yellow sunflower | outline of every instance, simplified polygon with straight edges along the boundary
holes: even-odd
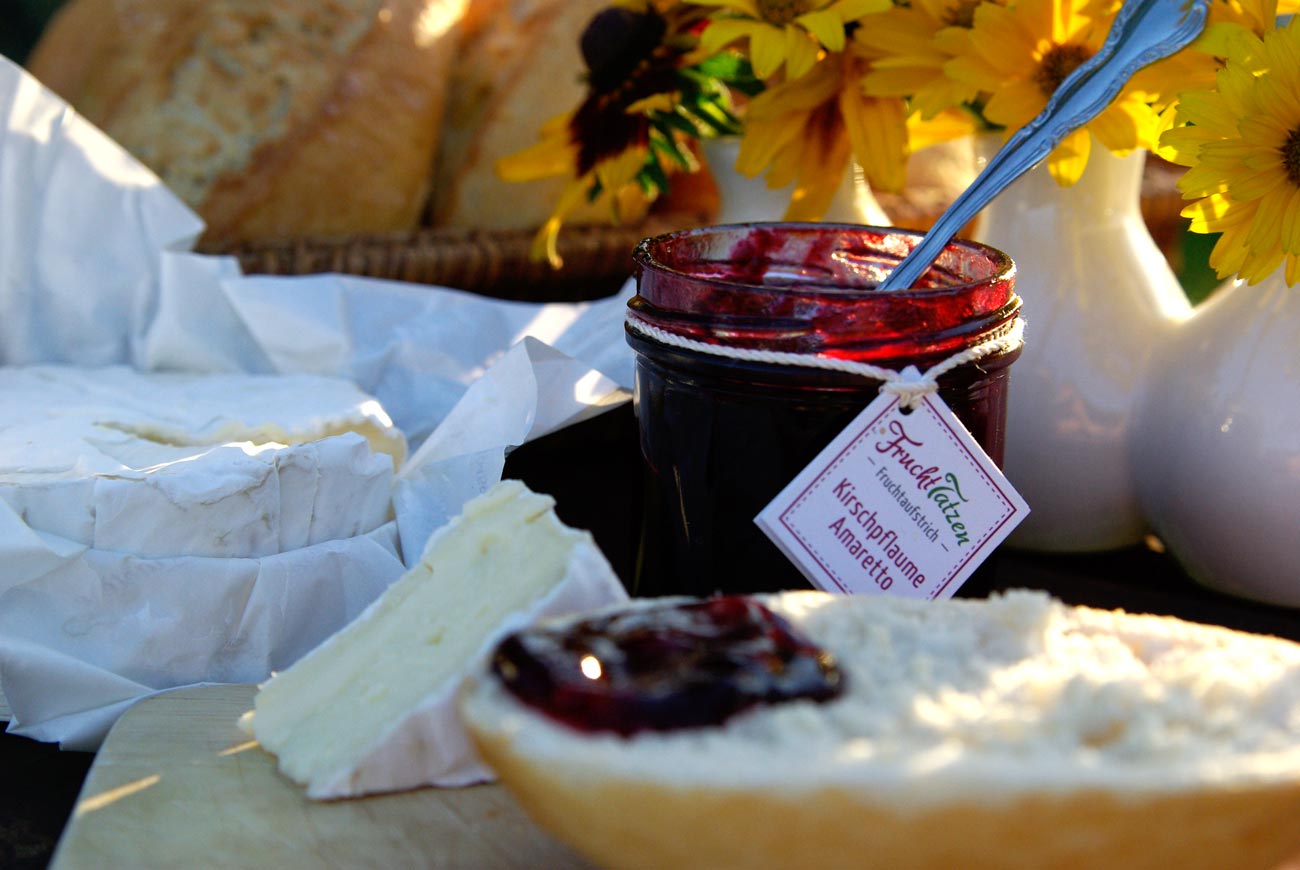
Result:
[[[866,93],[877,96],[909,97],[911,110],[927,120],[946,110],[974,102],[979,90],[968,82],[958,81],[945,74],[943,66],[963,48],[964,42],[953,35],[951,29],[968,30],[973,25],[974,13],[981,0],[914,0],[910,5],[898,6],[863,21],[853,34],[854,40],[865,49],[873,63],[864,80]]]
[[[1259,36],[1273,29],[1278,15],[1292,14],[1300,10],[1300,0],[1210,0],[1206,29],[1189,47],[1138,72],[1133,80],[1134,87],[1149,93],[1160,108],[1167,107],[1176,100],[1179,92],[1187,90],[1204,90],[1214,87],[1216,74],[1223,64],[1222,58],[1235,51],[1232,44],[1250,33]]]
[[[540,131],[538,143],[495,163],[496,175],[507,182],[527,182],[560,175],[568,178],[549,218],[536,234],[531,255],[558,267],[563,264],[557,250],[558,234],[565,219],[589,202],[608,207],[615,222],[628,210],[638,210],[666,186],[667,174],[675,169],[695,170],[689,150],[681,147],[684,134],[678,129],[656,127],[655,113],[675,113],[680,107],[681,69],[693,59],[693,41],[679,39],[703,17],[699,10],[671,10],[666,18],[655,5],[642,2],[625,2],[606,8],[589,22],[581,43],[586,70],[587,94],[577,109],[550,120]],[[664,153],[676,159],[676,167],[665,164]],[[695,102],[711,102],[707,94]]]
[[[818,59],[823,48],[832,52],[842,52],[846,43],[846,25],[864,16],[890,9],[893,0],[686,0],[693,4],[719,8],[701,34],[701,47],[710,54],[738,41],[748,41],[747,55],[756,77],[767,80],[784,65],[787,79],[798,78],[810,70]]]
[[[546,259],[555,269],[564,264],[558,252],[558,236],[563,223],[571,214],[590,202],[600,203],[609,208],[616,223],[624,212],[636,209],[645,198],[636,180],[650,152],[648,144],[633,144],[597,160],[592,167],[571,178],[564,187],[548,219],[535,235],[530,254],[534,260]],[[495,167],[497,176],[508,182],[528,182],[559,175],[571,174],[580,162],[581,145],[571,135],[575,113],[567,113],[549,121],[540,132],[540,141],[529,148],[498,161]]]
[[[1221,233],[1209,260],[1221,279],[1236,273],[1250,284],[1258,283],[1285,262],[1285,279],[1292,285],[1300,278],[1300,26],[1294,18],[1282,31],[1268,28],[1261,39],[1244,26],[1234,39],[1225,40],[1227,53],[1213,89],[1182,92],[1176,112],[1177,126],[1161,137],[1162,156],[1189,168],[1177,185],[1186,199],[1195,200],[1182,211],[1196,233]]]
[[[899,99],[868,97],[860,87],[866,61],[850,46],[844,52],[828,54],[805,75],[776,85],[762,92],[748,105],[736,170],[752,177],[766,172],[767,185],[774,189],[794,184],[793,195],[784,218],[788,220],[816,220],[822,218],[853,159],[864,168],[869,184],[880,190],[900,191],[904,182],[908,140],[904,103]]]
[[[982,112],[990,122],[1006,127],[1009,135],[1034,118],[1066,77],[1101,48],[1118,4],[1101,5],[1094,0],[1020,0],[1009,8],[992,3],[983,3],[976,8],[971,30],[950,30],[960,47],[944,67],[946,75],[989,95]],[[1101,113],[1085,127],[1066,137],[1048,158],[1048,168],[1055,180],[1064,186],[1075,183],[1085,169],[1093,137],[1111,151],[1121,155],[1137,149],[1153,147],[1158,134],[1158,120],[1148,95],[1130,85]]]

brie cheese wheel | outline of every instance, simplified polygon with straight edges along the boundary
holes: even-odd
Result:
[[[492,774],[475,756],[454,707],[462,679],[508,633],[542,617],[582,611],[626,599],[626,592],[589,533],[564,526],[553,512],[553,499],[530,491],[518,481],[503,481],[465,506],[463,514],[431,535],[419,564],[397,581],[352,623],[260,688],[253,710],[245,714],[240,725],[277,757],[280,771],[303,786],[310,798],[334,798],[427,785],[459,786],[490,779]]]
[[[94,368],[53,365],[0,367],[0,429],[4,453],[0,453],[0,479],[21,475],[26,478],[118,470],[121,457],[110,454],[100,457],[94,449],[98,439],[121,446],[113,432],[136,437],[145,449],[240,442],[294,444],[348,432],[361,433],[376,451],[390,454],[398,466],[405,458],[406,442],[377,401],[346,380],[314,375],[270,375],[140,372],[125,366]],[[26,445],[31,454],[24,461],[12,454],[19,436],[8,434],[10,428],[25,423],[42,425],[43,437]],[[69,456],[67,447],[76,445],[85,455]],[[84,427],[92,421],[96,426],[88,433]]]
[[[51,365],[0,368],[0,496],[30,528],[97,549],[146,556],[261,557],[371,531],[389,519],[393,466],[404,459],[407,444],[376,401],[346,381],[316,376],[144,373],[126,367],[84,368]]]

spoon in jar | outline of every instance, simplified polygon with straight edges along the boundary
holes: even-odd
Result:
[[[1203,31],[1208,12],[1208,0],[1124,0],[1101,49],[1062,81],[1040,114],[1009,138],[965,191],[955,199],[911,252],[882,281],[878,289],[884,292],[912,287],[957,232],[1006,187],[1051,153],[1067,135],[1081,127],[1107,107],[1130,77],[1141,68],[1166,57],[1188,44]]]

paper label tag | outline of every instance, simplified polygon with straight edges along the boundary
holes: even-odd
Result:
[[[948,599],[1028,512],[1028,506],[944,402],[935,393],[923,397],[912,412],[906,414],[897,397],[883,392],[834,440],[754,520],[815,586],[829,592],[886,594],[928,599]]]

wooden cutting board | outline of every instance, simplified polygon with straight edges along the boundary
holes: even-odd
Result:
[[[577,868],[589,866],[538,829],[499,785],[450,790],[428,789],[342,801],[310,802],[298,787],[278,774],[274,760],[235,726],[238,716],[253,705],[254,686],[225,685],[177,690],[143,700],[120,718],[98,753],[52,861],[53,870],[114,867],[314,868],[331,867],[361,868],[452,867],[477,868]]]

